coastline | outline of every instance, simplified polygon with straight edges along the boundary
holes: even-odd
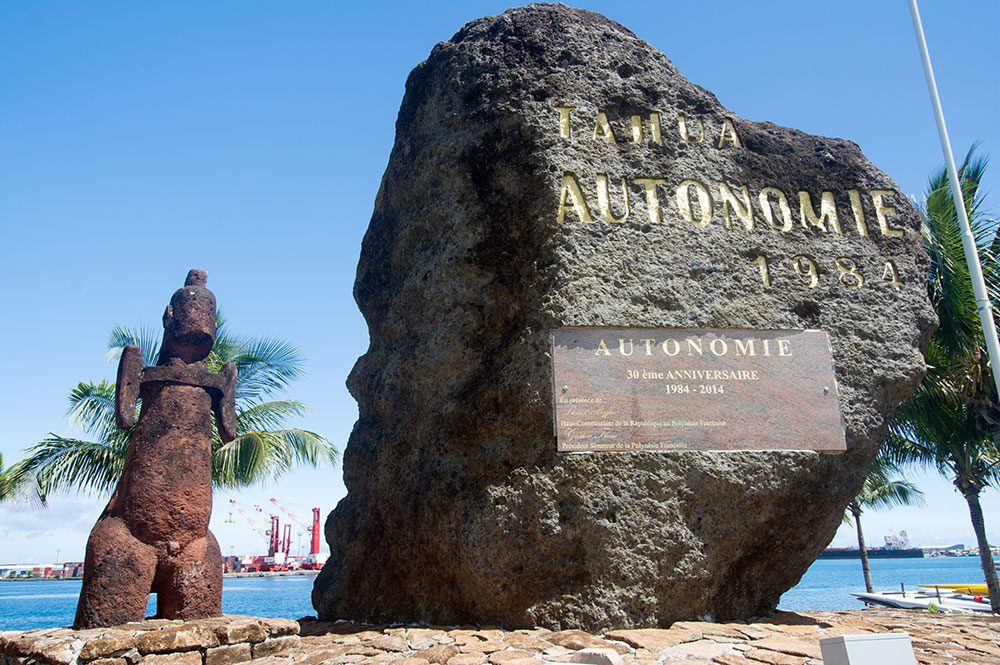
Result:
[[[227,578],[273,577],[300,576],[318,575],[319,570],[295,570],[293,571],[244,572],[238,572],[224,573],[222,577]],[[36,576],[34,577],[6,577],[0,578],[0,582],[32,582],[82,580],[82,576],[50,576],[48,577]]]
[[[497,627],[357,624],[349,622],[322,622],[310,617],[293,620],[230,615],[189,621],[148,620],[120,626],[77,631],[63,628],[0,633],[0,665],[123,665],[181,665],[255,663],[259,665],[323,664],[360,665],[545,665],[560,663],[597,663],[605,665],[662,665],[685,662],[719,665],[823,665],[823,640],[848,635],[860,637],[895,634],[921,665],[997,662],[1000,657],[1000,617],[940,614],[899,610],[857,610],[840,612],[781,612],[750,622],[679,621],[666,628],[628,628],[591,633],[573,629],[501,629]]]

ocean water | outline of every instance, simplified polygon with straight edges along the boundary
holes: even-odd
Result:
[[[864,592],[865,588],[860,559],[827,559],[814,562],[796,586],[784,594],[779,603],[778,608],[793,611],[861,609],[865,605],[849,594],[853,592]],[[876,591],[899,591],[902,583],[907,591],[915,590],[918,584],[982,584],[985,580],[979,557],[941,557],[882,559],[870,559],[871,578]]]
[[[21,630],[72,625],[81,585],[79,580],[0,582],[0,630]],[[314,615],[310,597],[315,576],[225,578],[223,586],[223,609],[224,613],[294,619]],[[782,596],[778,608],[794,611],[862,609],[863,605],[849,593],[865,591],[859,559],[846,560],[818,560],[811,566],[797,585]],[[898,590],[902,582],[909,591],[918,584],[981,583],[984,578],[978,557],[937,557],[918,559],[875,559],[871,561],[873,581],[877,590]],[[151,599],[147,614],[155,614],[155,601]]]
[[[23,630],[49,627],[70,626],[73,622],[81,587],[81,580],[41,580],[37,581],[0,581],[0,630]],[[222,609],[224,613],[295,619],[316,614],[311,604],[311,595],[315,574],[298,576],[227,578],[223,581]],[[147,609],[147,616],[155,615],[155,596],[151,596]]]

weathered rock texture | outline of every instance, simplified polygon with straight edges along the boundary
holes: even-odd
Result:
[[[234,615],[223,615],[218,617],[191,621],[152,619],[112,626],[77,630],[66,628],[39,629],[20,632],[0,632],[0,665],[230,665],[251,661],[256,665],[276,665],[273,661],[265,660],[301,648],[299,623],[286,619],[265,619]]]
[[[917,661],[922,665],[999,662],[1000,618],[880,609],[860,611],[794,613],[782,612],[753,624],[731,623],[679,622],[668,629],[630,629],[611,631],[600,637],[577,630],[555,632],[544,629],[508,631],[490,629],[374,625],[320,622],[307,617],[296,621],[232,616],[188,622],[154,620],[103,629],[76,631],[62,628],[0,633],[0,665],[290,665],[535,665],[614,662],[632,665],[822,665],[820,640],[834,636],[902,632],[909,634]]]
[[[116,384],[116,420],[120,428],[135,426],[119,483],[88,539],[81,592],[74,625],[78,628],[108,626],[143,619],[150,591],[157,593],[157,616],[168,619],[187,619],[221,615],[222,561],[218,543],[208,528],[212,507],[212,412],[223,442],[235,439],[235,365],[227,362],[218,374],[209,372],[205,361],[214,344],[216,332],[216,300],[206,287],[207,273],[191,269],[182,288],[175,292],[163,316],[164,337],[156,366],[143,367],[139,347],[127,346],[122,352]],[[141,412],[136,425],[137,397],[142,399]]]
[[[363,245],[354,293],[370,327],[371,345],[347,380],[361,412],[343,459],[348,494],[329,517],[325,531],[333,553],[317,581],[312,598],[321,618],[600,629],[666,626],[677,619],[743,619],[768,614],[833,536],[846,503],[859,488],[895,405],[913,390],[923,372],[921,350],[935,322],[925,294],[926,260],[920,248],[917,215],[893,181],[866,161],[856,144],[738,118],[706,91],[686,81],[663,55],[626,29],[596,14],[557,5],[533,5],[471,22],[411,72],[398,118],[396,140]],[[832,338],[848,451],[840,454],[801,452],[557,454],[553,436],[550,331],[561,326],[823,329]],[[838,221],[802,222],[799,191],[810,194],[810,213],[820,215],[823,192],[829,192]],[[608,176],[609,216],[625,215],[621,181],[625,179],[630,209],[624,222],[602,217],[601,175]],[[750,223],[725,198],[722,183],[742,202],[746,186]],[[640,118],[643,138],[633,141],[633,115]],[[764,283],[758,256],[767,257],[769,285]],[[652,113],[658,113],[661,141],[655,142]],[[659,219],[645,191],[656,191]]]

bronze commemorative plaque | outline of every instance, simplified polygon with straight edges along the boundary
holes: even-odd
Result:
[[[769,450],[801,450],[840,451],[846,448],[829,338],[826,332],[811,330],[660,329],[565,328],[553,330],[553,377],[555,429],[559,451]]]

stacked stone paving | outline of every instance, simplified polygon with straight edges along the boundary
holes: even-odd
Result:
[[[833,636],[896,632],[909,633],[918,663],[930,665],[949,663],[1000,663],[1000,617],[938,614],[889,610],[835,612],[780,613],[753,623],[676,622],[668,629],[633,629],[612,631],[600,636],[577,630],[554,631],[543,629],[509,631],[468,627],[383,626],[320,622],[310,618],[297,621],[230,616],[189,622],[153,620],[116,627],[74,631],[66,628],[0,633],[0,665],[234,665],[238,663],[265,665],[542,665],[565,663],[600,665],[698,665],[821,665],[820,639]]]

